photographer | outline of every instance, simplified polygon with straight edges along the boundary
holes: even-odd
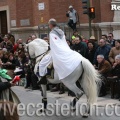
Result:
[[[77,12],[73,7],[74,6],[69,6],[69,10],[66,14],[67,17],[69,17],[68,26],[74,30],[72,31],[76,30],[76,25],[78,21],[78,17]]]

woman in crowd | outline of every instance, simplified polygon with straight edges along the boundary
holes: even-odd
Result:
[[[16,59],[18,59],[19,65],[18,67],[23,70],[21,71],[20,75],[21,73],[21,79],[22,77],[24,84],[26,80],[25,77],[25,71],[24,71],[26,63],[28,62],[28,60],[25,54],[25,52],[21,51],[23,52],[18,53],[18,56],[17,55]],[[18,58],[17,58],[17,57],[18,57]]]
[[[9,53],[8,52],[4,52],[6,53],[3,53],[3,55],[1,59],[3,63],[6,63],[8,60]]]
[[[12,53],[14,53],[13,46],[12,42],[11,41],[7,41],[6,46],[7,52]]]
[[[8,70],[8,73],[13,79],[14,75],[14,71],[17,66],[20,66],[19,61],[16,59],[15,58],[13,54],[11,52],[8,56],[8,61],[5,63],[3,63],[3,68]]]
[[[14,51],[14,55],[15,59],[18,59],[19,54],[18,54],[17,50],[15,53]]]
[[[16,59],[15,58],[13,54],[11,53],[10,52],[7,63],[4,64],[10,69],[15,69],[15,67],[20,66],[19,61]]]
[[[94,43],[89,41],[87,44],[88,50],[87,48],[86,57],[93,65],[94,56],[95,52],[95,48]]]
[[[20,53],[24,52],[24,46],[22,44],[18,44],[17,52],[20,54]]]

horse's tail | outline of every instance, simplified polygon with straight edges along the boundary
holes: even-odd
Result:
[[[97,84],[101,83],[100,76],[98,72],[96,71],[94,67],[87,59],[83,58],[82,63],[83,68],[84,70],[81,82],[81,84],[87,97],[88,101],[88,103],[92,104],[96,102],[97,100],[97,95],[98,89],[97,88]]]

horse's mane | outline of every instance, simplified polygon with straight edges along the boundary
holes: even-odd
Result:
[[[45,40],[38,38],[34,40],[30,43],[32,44],[33,43],[34,44],[35,42],[38,46],[43,47],[48,47],[49,46],[47,42]]]
[[[31,42],[27,44],[29,45],[27,45],[29,49],[29,53],[32,58],[34,58],[34,56],[38,55],[36,54],[41,54],[47,51],[48,49],[49,44],[44,40],[43,40],[39,38],[36,39]]]
[[[45,40],[38,38],[33,41],[35,42],[42,47],[48,47],[49,46],[47,42]]]

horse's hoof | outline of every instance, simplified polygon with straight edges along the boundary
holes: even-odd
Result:
[[[81,116],[84,118],[88,118],[89,116],[89,114],[87,113],[85,113]]]
[[[72,113],[76,112],[76,108],[72,108],[71,111]]]
[[[47,111],[45,109],[41,109],[40,111],[41,113],[45,113]]]

